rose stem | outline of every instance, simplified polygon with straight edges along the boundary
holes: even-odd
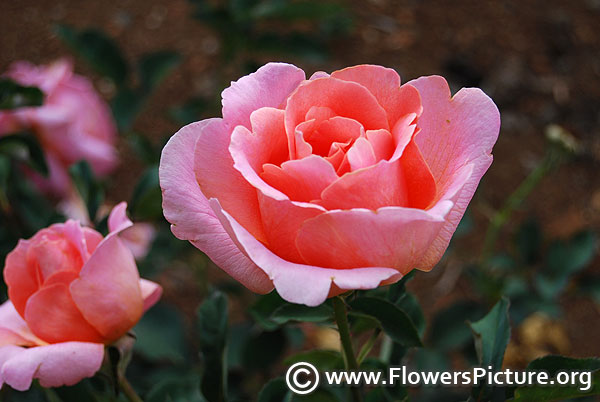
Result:
[[[381,332],[380,328],[376,328],[373,333],[371,337],[367,340],[359,352],[357,360],[358,365],[360,365],[370,352],[375,344]]]
[[[339,296],[333,297],[334,318],[337,324],[344,353],[345,361],[346,370],[358,370],[359,367],[354,352],[348,323],[346,306],[343,298]],[[357,387],[351,387],[354,402],[362,402],[362,397],[360,389]]]
[[[119,378],[119,385],[122,391],[127,398],[130,402],[143,402],[143,401],[137,394],[132,386],[128,381],[124,375],[120,375]]]

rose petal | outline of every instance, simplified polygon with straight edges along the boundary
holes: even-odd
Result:
[[[266,274],[246,257],[235,245],[218,220],[201,191],[194,174],[194,148],[201,129],[208,122],[204,121],[183,128],[171,138],[163,150],[160,163],[159,174],[163,197],[163,211],[166,219],[172,224],[171,229],[175,236],[183,240],[189,240],[195,246],[207,254],[210,259],[217,265],[251,290],[258,293],[267,293],[274,287]]]
[[[104,345],[98,343],[76,342],[64,342],[50,345],[27,348],[23,348],[15,346],[0,347],[0,384],[5,383],[17,390],[24,391],[30,387],[33,379],[39,379],[41,387],[50,387],[71,386],[87,377],[91,377],[100,369],[104,355]]]
[[[0,305],[0,346],[10,344],[22,346],[31,346],[44,343],[32,333],[27,324],[17,312],[10,300]]]
[[[263,165],[263,172],[260,176],[267,184],[287,195],[291,200],[303,202],[307,202],[320,199],[321,192],[338,178],[338,177],[332,165],[320,156],[315,155],[311,155],[306,158],[284,162],[280,167],[270,164]],[[265,234],[269,230],[265,227]]]
[[[157,302],[160,298],[162,294],[162,287],[158,284],[154,282],[141,278],[139,282],[143,300],[144,301],[143,310],[145,312]]]
[[[422,109],[419,94],[414,88],[409,85],[405,85],[401,87],[401,79],[395,70],[375,65],[358,65],[333,72],[331,76],[335,78],[358,83],[367,88],[375,97],[380,105],[384,108],[387,113],[390,127],[393,127],[397,120],[401,117],[409,113],[413,113],[420,115]]]
[[[236,125],[242,125],[250,129],[250,116],[252,112],[263,107],[284,108],[286,99],[305,78],[304,71],[290,64],[280,63],[268,63],[260,68],[255,72],[241,78],[237,81],[231,83],[231,86],[224,90],[222,94],[223,114],[223,119],[231,131]]]
[[[83,263],[79,250],[73,244],[63,237],[56,238],[53,236],[47,236],[48,230],[38,232],[39,236],[35,236],[32,240],[27,252],[27,265],[37,267],[40,276],[39,278],[42,283],[54,273],[63,270],[69,270],[78,272]]]
[[[51,343],[70,341],[99,342],[100,344],[104,340],[100,333],[86,321],[72,299],[67,286],[63,284],[55,284],[43,288],[31,296],[27,302],[25,312],[25,320],[33,333],[44,341]]]
[[[427,209],[435,199],[437,192],[436,184],[432,174],[424,160],[418,147],[414,141],[411,141],[406,147],[400,160],[405,180],[407,192],[407,206],[420,209]]]
[[[348,162],[350,166],[350,170],[353,171],[371,166],[377,162],[374,150],[372,146],[369,141],[365,138],[358,138],[350,148],[347,153]]]
[[[366,137],[372,147],[377,161],[384,160],[389,160],[393,154],[394,150],[394,142],[391,133],[387,130],[381,129],[379,130],[370,130],[366,132]]]
[[[301,227],[296,240],[297,248],[307,264],[324,267],[343,269],[371,266],[387,267],[394,268],[404,274],[412,270],[419,261],[421,256],[438,234],[444,223],[444,218],[452,206],[451,202],[445,200],[429,211],[395,207],[380,208],[376,211],[361,209],[342,211],[331,211],[306,221]]]
[[[127,206],[127,202],[119,202],[111,211],[109,215],[108,222],[109,233],[118,233],[132,226],[133,226],[133,222],[128,218],[126,212]]]
[[[8,296],[21,316],[25,316],[25,308],[28,298],[37,291],[41,284],[38,280],[38,273],[36,267],[27,263],[27,251],[31,241],[21,239],[15,248],[7,255],[3,273],[5,282],[8,288]]]
[[[70,284],[70,292],[75,304],[89,323],[107,340],[114,340],[120,337],[135,325],[143,313],[143,302],[141,290],[139,284],[140,279],[133,255],[130,251],[116,235],[104,240],[98,247],[81,269],[80,276]]]
[[[267,241],[269,249],[287,261],[304,263],[295,246],[295,239],[298,231],[302,223],[307,219],[317,216],[325,211],[323,208],[313,204],[309,204],[287,200],[276,200],[260,193],[259,196],[259,202],[263,224],[268,237]]]
[[[340,116],[337,116],[321,122],[315,131],[316,135],[309,136],[305,136],[312,146],[315,154],[324,156],[328,156],[332,154],[332,150],[333,144],[338,143],[348,144],[361,137],[364,137],[365,133],[363,126],[358,121]]]
[[[228,149],[232,140],[230,133],[221,119],[210,119],[204,126],[187,126],[199,132],[194,149],[194,168],[197,182],[204,196],[208,198],[217,197],[233,215],[259,239],[265,238],[258,214],[258,202],[256,196],[256,191],[242,176],[234,167],[234,163]]]
[[[446,195],[456,182],[459,171],[466,165],[473,164],[473,171],[463,188],[456,196],[455,205],[449,216],[446,224],[424,259],[423,268],[430,269],[440,259],[448,245],[451,237],[475,191],[480,180],[492,162],[491,152],[498,136],[500,125],[499,111],[491,99],[479,89],[473,88],[461,89],[452,99],[447,82],[440,76],[422,77],[409,83],[419,90],[424,109],[422,116],[418,119],[418,127],[422,130],[415,140],[436,181],[439,199],[447,199]]]
[[[400,161],[389,162],[384,160],[372,166],[354,171],[346,174],[326,188],[321,195],[321,200],[316,203],[330,210],[337,209],[365,208],[374,210],[386,206],[405,206],[407,202],[407,192],[404,182],[404,174]]]
[[[254,238],[230,215],[220,207],[218,200],[211,199],[210,204],[231,237],[248,256],[269,275],[281,297],[290,302],[316,306],[322,303],[328,296],[333,283],[342,289],[371,289],[377,287],[383,281],[400,278],[397,270],[389,268],[373,267],[344,270],[338,270],[292,263],[277,256]]]
[[[101,234],[94,230],[88,227],[83,227],[82,229],[88,253],[90,254],[94,251],[104,238]]]
[[[417,129],[415,122],[416,116],[415,114],[409,114],[400,118],[396,123],[391,132],[395,145],[395,149],[390,162],[400,158],[403,153],[405,148],[415,135],[416,135]]]
[[[256,197],[256,190],[257,190],[275,199],[289,199],[285,194],[269,185],[260,177],[259,173],[262,172],[262,165],[268,162],[268,157],[273,152],[264,144],[269,144],[268,140],[274,141],[269,134],[273,130],[261,131],[254,133],[242,126],[237,126],[234,130],[231,136],[231,143],[229,147],[229,151],[234,162],[233,166],[245,180],[245,185],[251,185]],[[279,112],[272,117],[279,115],[281,119],[284,116]]]
[[[353,82],[340,80],[333,78],[322,78],[311,81],[304,81],[290,97],[286,106],[285,127],[288,135],[293,135],[298,124],[305,120],[306,113],[314,106],[327,107],[333,110],[336,115],[353,119],[362,124],[365,130],[385,128],[389,129],[386,112],[377,102],[374,96],[364,87]]]
[[[65,223],[63,227],[63,232],[67,238],[77,249],[81,257],[82,262],[86,261],[89,257],[90,254],[86,242],[86,238],[83,234],[82,228],[79,222],[74,220],[69,219]]]

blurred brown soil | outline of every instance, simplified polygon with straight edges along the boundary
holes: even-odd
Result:
[[[472,206],[475,228],[470,235],[457,242],[455,252],[447,262],[427,275],[420,275],[411,285],[428,313],[460,297],[470,297],[470,290],[460,277],[460,264],[477,257],[490,211],[501,206],[503,201],[543,157],[546,147],[543,131],[548,124],[557,124],[568,130],[582,144],[583,154],[546,177],[504,231],[500,246],[510,247],[509,236],[524,217],[535,216],[542,224],[547,238],[564,237],[584,228],[600,229],[600,36],[598,30],[600,19],[600,0],[563,1],[559,0],[501,1],[462,0],[426,1],[367,0],[346,2],[356,16],[354,33],[350,37],[337,40],[331,46],[332,58],[324,63],[307,63],[293,56],[258,55],[261,62],[271,59],[294,62],[311,74],[315,69],[328,71],[353,64],[372,63],[395,68],[405,81],[422,75],[439,74],[448,78],[454,91],[465,86],[480,86],[496,101],[502,113],[502,130],[494,154],[495,161],[485,177]],[[123,0],[119,1],[22,0],[0,2],[0,70],[4,70],[14,60],[25,59],[39,64],[70,53],[53,34],[52,25],[63,22],[79,28],[99,27],[118,40],[129,60],[134,60],[143,53],[161,49],[173,49],[184,55],[184,61],[159,88],[137,120],[134,129],[157,142],[180,127],[167,117],[167,108],[182,103],[193,95],[212,96],[239,77],[241,66],[222,64],[218,35],[191,17],[192,8],[186,0]],[[582,298],[566,297],[563,304],[566,311],[564,325],[568,333],[571,349],[568,353],[575,356],[600,355],[600,314],[597,306]],[[114,175],[110,195],[113,200],[128,199],[142,167],[122,143],[122,168]],[[75,70],[95,79],[96,86],[109,99],[114,89],[93,74],[79,59]],[[591,269],[600,273],[600,260],[596,259]]]

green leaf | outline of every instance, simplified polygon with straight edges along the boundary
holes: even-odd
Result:
[[[23,86],[8,78],[0,78],[0,110],[14,109],[24,107],[31,107],[40,106],[43,105],[44,95],[42,91],[36,87],[30,86]]]
[[[586,231],[577,234],[566,242],[557,242],[552,245],[548,252],[545,269],[536,277],[536,286],[541,295],[548,300],[555,298],[566,286],[571,276],[585,268],[596,254],[597,239],[595,234],[590,231]]]
[[[27,132],[7,135],[0,138],[0,153],[11,156],[12,158],[28,164],[33,169],[42,175],[47,176],[49,172],[44,152],[39,142],[34,134]]]
[[[540,358],[533,361],[527,367],[527,371],[545,371],[549,374],[550,378],[554,378],[558,371],[567,372],[581,383],[574,386],[557,386],[559,385],[538,386],[538,385],[519,388],[514,392],[514,401],[550,401],[596,395],[600,395],[600,359],[596,358],[585,358],[579,359],[553,355]],[[589,378],[590,382],[590,390],[583,391],[579,388],[587,388],[586,383]],[[588,377],[581,377],[581,375],[586,376],[588,374],[581,374],[576,372],[592,372]]]
[[[287,358],[284,362],[285,366],[290,366],[298,362],[306,362],[313,365],[322,371],[331,370],[339,370],[344,368],[343,358],[340,352],[329,350],[310,350],[312,351],[302,352]]]
[[[128,66],[118,46],[114,41],[99,30],[91,29],[78,31],[66,25],[59,25],[56,29],[58,36],[75,52],[85,60],[100,74],[113,80],[117,86],[121,86],[126,80],[128,73]]]
[[[547,270],[551,273],[560,273],[567,272],[571,274],[579,271],[587,266],[595,255],[597,243],[597,239],[595,233],[591,231],[584,231],[575,235],[566,242],[557,242],[549,250],[547,258]]]
[[[167,76],[171,69],[172,69],[180,63],[181,57],[176,52],[170,51],[160,51],[154,53],[143,55],[139,62],[139,68],[142,94],[148,94]]]
[[[291,392],[287,386],[284,378],[280,377],[271,380],[265,384],[261,390],[258,395],[257,402],[286,402],[291,400]]]
[[[291,321],[308,322],[322,322],[331,318],[333,314],[333,309],[328,304],[322,304],[316,307],[310,307],[303,305],[288,303],[290,304],[285,304],[277,308],[269,317],[270,320],[280,325],[284,324]]]
[[[406,293],[406,284],[414,278],[415,272],[416,271],[412,271],[405,275],[397,282],[389,286],[388,293],[388,299],[393,303],[395,303],[401,299]]]
[[[183,320],[178,310],[164,303],[160,302],[147,311],[134,329],[137,336],[137,341],[134,347],[135,351],[139,353],[149,360],[160,361],[166,360],[175,363],[180,363],[185,361],[188,357],[188,353],[185,341],[185,334],[183,324]]]
[[[155,220],[162,217],[162,197],[159,182],[158,166],[155,165],[147,168],[142,175],[133,192],[129,206],[132,216],[139,220]]]
[[[489,367],[494,371],[499,371],[501,368],[506,348],[510,339],[509,304],[508,299],[502,297],[484,318],[476,322],[469,322],[473,335],[479,366],[487,369]],[[487,400],[491,399],[495,392],[502,392],[500,388],[496,388],[489,384],[484,383],[473,387],[471,396],[478,400]]]
[[[433,319],[429,333],[429,342],[433,348],[447,351],[464,347],[470,340],[472,335],[466,321],[474,320],[480,317],[484,312],[483,308],[477,303],[470,301],[460,301],[435,314]]]
[[[214,291],[210,295],[202,304],[198,311],[198,328],[202,354],[204,358],[203,364],[204,368],[201,384],[201,392],[210,402],[223,401],[227,400],[227,373],[226,342],[228,334],[228,302],[226,297],[221,291]]]
[[[87,208],[90,220],[94,222],[96,219],[98,210],[104,199],[104,191],[101,184],[97,180],[88,162],[84,160],[72,165],[69,169],[69,173],[79,193]]]
[[[425,317],[418,300],[413,294],[409,293],[405,293],[404,295],[396,304],[401,310],[407,313],[411,320],[414,324],[421,338],[425,331]]]
[[[509,304],[508,299],[502,298],[490,311],[487,315],[477,322],[469,322],[473,335],[476,349],[480,365],[483,367],[492,366],[496,371],[501,368],[505,350],[510,339]]]
[[[271,293],[258,297],[255,303],[250,307],[249,311],[253,318],[266,330],[272,330],[279,327],[279,324],[271,320],[271,315],[279,308],[287,304],[287,302],[281,298],[276,291],[272,291]]]
[[[387,300],[371,297],[360,297],[351,301],[349,305],[351,308],[350,314],[361,314],[373,317],[379,322],[384,332],[388,335],[396,342],[407,347],[421,347],[422,343],[417,329],[409,316],[397,306]]]
[[[194,374],[190,374],[183,376],[177,376],[162,378],[152,387],[144,399],[144,401],[149,402],[208,402],[201,394],[199,390],[198,377]]]

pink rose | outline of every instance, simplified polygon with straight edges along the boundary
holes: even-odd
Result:
[[[210,119],[187,125],[171,138],[162,153],[160,172],[164,214],[177,238],[188,240],[236,279],[255,292],[266,293],[274,287],[285,300],[315,306],[330,297],[350,289],[368,289],[394,282],[412,269],[429,270],[440,260],[479,182],[492,161],[491,151],[499,133],[500,119],[495,103],[478,88],[461,89],[453,98],[442,76],[421,77],[401,86],[400,76],[392,69],[364,64],[327,74],[320,72],[307,81],[303,71],[289,64],[269,63],[223,90],[223,118]]]
[[[72,64],[66,60],[60,60],[49,65],[38,67],[23,61],[13,63],[5,75],[22,85],[36,86],[44,92],[45,96],[44,104],[39,107],[30,107],[7,111],[0,111],[0,137],[21,130],[33,130],[44,150],[50,172],[48,179],[39,175],[33,175],[41,189],[60,196],[67,196],[71,187],[67,170],[70,165],[80,160],[88,161],[97,175],[105,175],[115,168],[117,159],[114,145],[117,137],[116,129],[109,106],[101,99],[87,79],[73,73]]]
[[[158,301],[162,291],[159,285],[140,278],[132,253],[119,238],[118,233],[130,227],[132,223],[125,215],[126,203],[120,203],[111,212],[108,223],[110,232],[105,238],[99,233],[72,220],[43,229],[27,240],[20,240],[17,246],[6,258],[4,274],[10,300],[0,306],[0,386],[5,383],[18,390],[28,389],[33,378],[38,378],[42,386],[51,387],[74,384],[83,378],[94,375],[100,368],[104,354],[104,345],[112,343],[128,332],[140,319],[144,311]]]

